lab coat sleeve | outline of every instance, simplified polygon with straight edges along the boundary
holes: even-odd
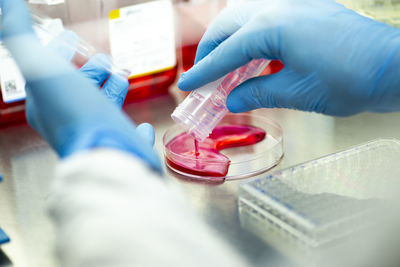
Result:
[[[212,230],[195,215],[186,204],[178,190],[136,158],[128,154],[114,150],[100,149],[95,151],[81,153],[63,161],[59,165],[49,201],[50,214],[55,223],[57,252],[62,266],[80,267],[165,266],[246,266],[247,264],[225,245]]]

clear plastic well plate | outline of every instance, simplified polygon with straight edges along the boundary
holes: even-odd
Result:
[[[170,160],[177,162],[184,160],[189,161],[193,161],[194,166],[196,161],[193,157],[187,158],[181,155],[175,153],[167,148],[167,144],[173,139],[186,131],[178,125],[169,128],[164,135],[163,141],[164,147],[164,154],[166,161],[166,165],[175,172],[190,178],[209,180],[217,180],[236,179],[243,178],[258,174],[266,171],[277,165],[283,157],[283,140],[281,127],[273,121],[266,118],[249,114],[227,114],[219,125],[247,125],[257,127],[266,131],[266,136],[264,140],[256,144],[240,147],[224,149],[220,152],[231,160],[226,177],[219,177],[203,176],[185,172],[176,168],[172,164],[168,164]],[[216,163],[211,161],[207,165]]]
[[[242,183],[240,187],[239,200],[239,209],[241,225],[284,252],[305,258],[306,252],[326,250],[349,238],[363,229],[372,225],[383,211],[388,208],[388,200],[398,194],[400,175],[400,140],[394,139],[379,139],[353,148],[283,170],[275,172],[265,177]]]

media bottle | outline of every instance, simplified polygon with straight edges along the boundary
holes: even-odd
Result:
[[[175,34],[174,15],[173,0],[86,0],[70,0],[56,5],[40,4],[29,4],[30,9],[41,16],[47,18],[54,18],[60,21],[62,26],[68,28],[88,42],[83,45],[84,49],[74,57],[72,63],[79,68],[90,58],[93,53],[102,53],[111,55],[113,61],[118,68],[124,70],[128,73],[129,87],[125,103],[143,100],[167,93],[171,85],[175,82],[178,70]],[[10,91],[5,93],[5,87],[0,93],[0,126],[21,122],[25,121],[25,104],[24,85],[19,89],[17,94]],[[0,63],[5,69],[9,69],[2,59]],[[9,100],[12,92],[14,99]],[[8,57],[7,52],[3,53]]]

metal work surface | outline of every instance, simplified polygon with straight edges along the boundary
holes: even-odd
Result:
[[[57,161],[56,155],[35,132],[26,124],[0,129],[0,171],[5,179],[0,185],[0,226],[10,235],[12,242],[2,247],[5,255],[0,254],[0,266],[14,266],[19,267],[30,266],[53,267],[58,265],[53,250],[54,235],[51,222],[46,213],[46,200],[51,192],[49,187]],[[269,110],[263,109],[255,113],[272,119],[281,124],[284,132],[285,156],[283,160],[274,170],[280,169],[338,151],[357,144],[381,137],[400,137],[399,114],[362,114],[347,118],[335,118],[316,114],[285,110]],[[186,180],[166,170],[165,175],[181,187],[194,211],[207,221],[234,249],[255,265],[265,265],[280,257],[270,246],[240,227],[237,208],[237,197],[240,181],[230,181],[216,185]],[[153,99],[149,101],[128,105],[126,110],[133,120],[139,123],[147,121],[153,124],[156,130],[156,148],[162,155],[162,136],[166,129],[173,124],[170,115],[177,103],[182,98],[175,88],[173,94]]]

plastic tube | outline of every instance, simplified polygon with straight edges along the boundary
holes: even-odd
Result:
[[[100,53],[107,54],[94,47],[84,40],[79,37],[79,43],[77,46],[75,40],[56,40],[65,48],[75,52],[74,56],[71,63],[75,65],[79,68],[83,65],[92,57],[96,54]],[[41,33],[47,35],[50,40],[56,38],[59,32],[45,27],[46,21],[50,19],[34,9],[30,7],[30,11],[33,23],[37,30],[41,31]],[[111,62],[105,58],[103,62],[99,57],[95,63],[100,67],[100,66],[111,73],[120,75],[125,78],[129,78],[130,72],[117,65],[111,60]]]
[[[233,71],[221,78],[191,92],[186,98],[174,111],[171,116],[174,121],[184,127],[197,141],[202,142],[205,140],[226,114],[228,111],[226,104],[227,97],[232,90],[240,84],[249,79],[259,75],[271,61],[264,59],[256,59]]]

